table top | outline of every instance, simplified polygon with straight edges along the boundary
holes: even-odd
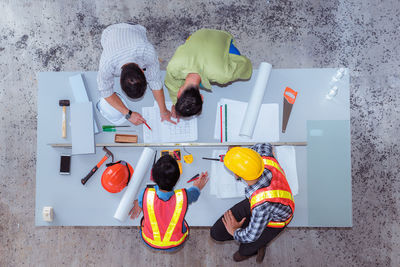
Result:
[[[37,226],[65,225],[74,226],[115,226],[138,225],[139,220],[128,220],[122,223],[112,218],[124,191],[116,194],[110,194],[101,187],[100,179],[105,166],[100,168],[84,187],[80,181],[105,154],[100,147],[96,148],[96,154],[73,156],[71,162],[71,175],[59,175],[60,154],[71,154],[71,148],[52,148],[49,143],[71,143],[69,124],[67,128],[67,139],[61,138],[61,118],[62,110],[57,103],[61,99],[74,100],[68,78],[79,72],[45,72],[38,74],[39,87],[38,92],[37,162],[36,185],[36,217],[35,221]],[[279,103],[280,125],[282,120],[283,92],[287,86],[299,92],[285,133],[280,133],[280,142],[298,142],[307,141],[309,134],[307,121],[344,121],[344,126],[349,125],[350,114],[349,99],[349,78],[347,70],[342,78],[334,84],[338,87],[338,94],[331,100],[327,100],[326,96],[332,86],[332,80],[338,69],[273,69],[268,84],[263,103]],[[350,195],[350,200],[343,204],[350,213],[343,214],[332,199],[324,203],[335,212],[330,216],[340,216],[344,219],[332,225],[327,220],[317,220],[325,214],[316,214],[317,207],[309,204],[309,199],[324,191],[329,192],[329,187],[319,184],[319,189],[307,184],[307,147],[296,147],[296,155],[299,184],[299,194],[295,196],[296,212],[290,226],[351,226],[351,185],[350,166],[348,166],[343,179],[350,182],[346,184],[347,190],[342,194]],[[250,81],[238,81],[224,87],[213,86],[213,92],[202,91],[204,98],[203,112],[198,118],[198,142],[219,142],[213,138],[216,104],[221,97],[248,102],[257,74],[255,69]],[[219,199],[209,194],[209,184],[203,190],[198,201],[189,207],[186,219],[191,226],[210,226],[228,209],[241,200],[240,198],[226,199]],[[189,187],[186,181],[196,173],[211,169],[211,162],[200,160],[201,156],[211,156],[211,148],[199,148],[187,148],[194,156],[194,164],[183,164],[183,172],[176,188]],[[134,166],[143,148],[133,147],[113,147],[109,149],[115,154],[115,160],[126,160]],[[91,101],[95,104],[99,98],[96,79],[97,72],[84,72],[82,75]],[[142,106],[153,106],[154,102],[151,92],[147,90],[143,99],[128,102],[128,106],[133,110],[140,112]],[[49,223],[42,220],[42,210],[43,206],[52,206],[54,210],[54,221]],[[96,143],[113,143],[115,133],[100,133],[95,136]],[[110,124],[94,109],[99,125]],[[139,142],[143,142],[142,126],[136,126]],[[144,179],[143,186],[149,182],[150,169]],[[120,92],[119,82],[115,82],[115,91]],[[343,130],[349,134],[345,141],[350,141],[349,127]],[[165,88],[166,101],[170,100]],[[67,123],[70,117],[67,109]]]

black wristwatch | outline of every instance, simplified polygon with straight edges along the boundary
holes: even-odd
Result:
[[[128,121],[129,120],[132,114],[132,112],[133,111],[129,110],[128,114],[125,115],[125,117]]]

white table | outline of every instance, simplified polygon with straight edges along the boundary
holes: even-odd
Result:
[[[59,175],[60,154],[71,154],[70,148],[52,148],[49,143],[71,143],[69,126],[66,139],[61,139],[61,107],[57,104],[60,99],[68,99],[74,101],[68,78],[78,72],[47,72],[38,74],[39,87],[38,92],[37,162],[36,187],[36,217],[35,221],[37,226],[117,226],[138,225],[139,220],[128,220],[122,223],[114,219],[113,216],[124,191],[116,194],[110,194],[103,189],[100,182],[101,175],[105,168],[105,163],[88,182],[84,187],[80,181],[104,155],[101,147],[96,148],[96,154],[73,156],[71,164],[71,175]],[[349,77],[347,73],[338,83],[338,94],[332,101],[325,98],[331,86],[330,82],[338,69],[273,69],[263,103],[278,103],[280,107],[280,124],[282,120],[283,91],[288,86],[297,91],[298,95],[285,134],[280,133],[280,141],[297,142],[307,141],[307,120],[342,121],[349,136],[344,140],[350,144],[349,123],[350,116],[349,99]],[[350,167],[346,167],[338,182],[343,190],[339,192],[345,200],[338,204],[335,199],[327,198],[324,203],[324,209],[329,212],[323,214],[315,207],[315,202],[309,204],[309,199],[314,199],[320,194],[331,194],[331,188],[324,181],[316,188],[308,183],[307,170],[307,147],[296,147],[297,166],[299,181],[299,194],[295,196],[296,209],[294,219],[289,226],[330,226],[347,227],[352,225],[351,210],[351,184]],[[251,80],[236,82],[226,87],[213,86],[213,93],[202,91],[205,101],[202,114],[198,119],[199,137],[198,142],[219,142],[213,138],[216,104],[221,97],[244,101],[248,101],[257,73],[255,69]],[[191,226],[210,226],[229,208],[242,199],[219,199],[209,194],[208,184],[202,192],[198,201],[189,207],[186,219]],[[201,171],[210,170],[211,165],[210,161],[200,160],[201,156],[211,156],[210,148],[187,148],[194,156],[194,163],[190,165],[183,163],[183,175],[175,188],[188,187],[187,179]],[[111,150],[115,156],[115,160],[126,160],[134,166],[143,148],[122,148],[112,147]],[[83,76],[90,98],[95,105],[99,97],[97,89],[96,72],[84,72]],[[128,101],[130,109],[141,112],[141,106],[153,106],[154,99],[148,89],[143,99],[136,101]],[[46,205],[54,208],[55,214],[54,221],[49,223],[42,220],[42,209]],[[113,143],[114,133],[101,133],[95,136],[96,143]],[[96,110],[99,125],[110,124]],[[138,141],[142,143],[142,126],[137,126]],[[142,186],[149,182],[150,169]],[[120,92],[118,79],[116,79],[115,90]],[[330,218],[341,218],[332,224]],[[347,163],[350,153],[346,149],[342,152],[348,154]],[[165,97],[169,100],[168,93],[165,88]],[[67,119],[71,118],[67,112]]]

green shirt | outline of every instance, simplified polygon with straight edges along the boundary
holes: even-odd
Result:
[[[165,84],[168,89],[171,100],[175,104],[177,100],[177,94],[180,87],[184,84],[186,77],[189,73],[196,73],[200,75],[202,85],[207,89],[211,90],[210,82],[221,84],[225,84],[240,79],[250,79],[252,72],[252,66],[250,60],[244,56],[240,55],[230,54],[229,49],[233,36],[229,33],[225,31],[206,29],[202,29],[197,31],[188,38],[184,44],[178,47],[174,55],[168,65],[165,80]]]

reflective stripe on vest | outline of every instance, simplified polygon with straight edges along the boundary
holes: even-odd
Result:
[[[257,204],[262,201],[274,198],[281,198],[288,199],[294,201],[293,198],[292,194],[290,192],[282,190],[270,190],[268,191],[264,191],[256,195],[251,198],[251,209]]]
[[[178,222],[182,212],[183,202],[183,194],[182,190],[177,190],[175,193],[176,199],[176,203],[174,212],[170,223],[164,236],[163,240],[161,240],[161,236],[155,214],[154,209],[154,204],[155,196],[156,192],[154,188],[149,188],[147,194],[147,206],[148,214],[153,233],[154,240],[146,236],[142,230],[142,235],[146,242],[153,245],[160,247],[164,247],[175,246],[179,245],[184,241],[188,234],[187,230],[180,240],[176,241],[170,241],[172,235]]]
[[[278,165],[275,161],[268,159],[263,158],[263,161],[264,165],[272,166],[273,167],[277,169],[282,175],[286,176],[282,169],[280,168],[279,163]]]
[[[289,224],[289,223],[293,217],[293,215],[291,215],[286,221],[282,222],[275,222],[271,221],[268,223],[267,227],[278,228],[282,228],[288,224]]]
[[[273,188],[272,181],[271,179],[271,184],[263,191],[251,196],[250,201],[250,205],[251,209],[258,205],[267,201],[278,203],[285,205],[289,205],[293,212],[294,204],[294,200],[293,196],[291,192],[286,190],[285,186],[282,188]],[[270,167],[274,168],[278,173],[278,177],[273,177],[272,179],[280,179],[279,176],[280,174],[286,181],[286,175],[277,162],[271,159],[263,157],[263,161],[265,168]],[[267,225],[267,227],[278,228],[282,228],[286,226],[291,221],[293,217],[293,213],[287,220],[275,222],[276,221],[270,221]]]

